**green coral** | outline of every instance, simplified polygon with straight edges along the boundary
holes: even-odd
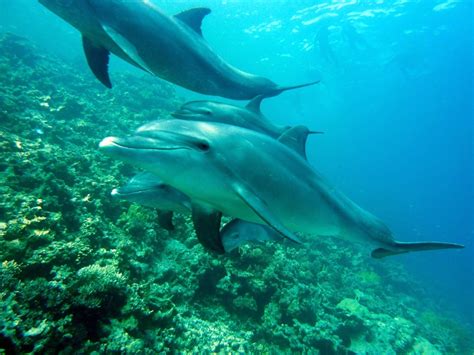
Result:
[[[120,272],[115,265],[106,265],[102,266],[98,264],[94,264],[82,268],[77,271],[76,279],[72,287],[77,295],[75,295],[77,304],[90,308],[103,308],[105,305],[111,309],[122,306],[121,298],[125,296],[126,277]]]

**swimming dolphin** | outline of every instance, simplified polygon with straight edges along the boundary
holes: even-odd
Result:
[[[221,240],[225,252],[228,253],[244,244],[248,242],[255,243],[259,243],[269,241],[274,241],[278,242],[282,241],[282,236],[273,229],[265,225],[248,222],[238,219],[233,219],[222,228],[220,232]]]
[[[254,131],[227,124],[170,119],[153,122],[140,127],[132,136],[122,138],[116,137],[105,138],[98,147],[105,153],[145,169],[157,175],[166,183],[180,190],[191,198],[193,219],[198,229],[209,231],[216,228],[214,215],[217,211],[246,221],[268,225],[283,236],[295,242],[300,242],[294,231],[325,237],[337,237],[368,244],[372,249],[371,255],[376,258],[415,251],[450,248],[464,248],[460,244],[435,242],[420,242],[408,243],[396,241],[383,222],[357,205],[333,187],[296,152],[285,145],[291,136],[282,137],[279,141]]]
[[[213,51],[201,35],[201,23],[204,17],[210,13],[209,8],[194,8],[171,17],[166,15],[148,0],[39,0],[40,3],[78,29],[82,34],[84,50],[88,64],[96,77],[107,87],[112,87],[108,72],[109,55],[112,53],[141,69],[173,83],[202,94],[215,95],[239,100],[250,99],[258,95],[275,96],[286,90],[312,85],[319,81],[299,85],[283,87],[266,78],[244,72],[227,63]]]
[[[111,195],[116,198],[120,198],[146,206],[158,209],[158,221],[160,226],[170,231],[174,229],[172,221],[173,212],[177,212],[187,214],[191,211],[191,202],[188,196],[168,185],[163,183],[161,180],[151,173],[144,172],[136,175],[125,185],[112,190]]]
[[[306,142],[309,134],[319,134],[324,133],[319,131],[311,131],[305,126],[300,125],[295,128],[288,126],[281,126],[275,125],[271,122],[262,114],[260,109],[261,101],[265,98],[262,94],[253,99],[244,107],[237,106],[217,101],[208,101],[204,100],[188,102],[182,105],[180,109],[170,114],[176,118],[186,120],[224,123],[250,129],[267,135],[274,138],[278,138],[287,132],[291,132],[294,139],[293,149],[302,153],[306,158]]]
[[[260,111],[261,102],[266,96],[260,95],[254,98],[244,107],[237,106],[221,102],[201,100],[188,102],[182,105],[180,109],[170,114],[175,118],[187,120],[225,123],[246,128],[269,135],[274,138],[278,138],[281,134],[289,128],[289,126],[279,126],[274,124],[270,121]]]
[[[113,189],[111,193],[113,197],[120,198],[146,206],[158,209],[158,219],[160,226],[170,231],[174,229],[172,220],[173,212],[178,212],[184,214],[190,214],[192,208],[190,198],[184,194],[163,182],[153,174],[146,172],[142,172],[133,177],[127,184],[121,187]],[[283,238],[270,228],[266,226],[243,221],[238,219],[234,219],[223,227],[219,233],[219,242],[216,246],[208,240],[200,240],[203,245],[215,251],[222,252],[229,252],[248,242],[279,241]]]

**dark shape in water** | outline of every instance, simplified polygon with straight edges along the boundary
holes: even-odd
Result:
[[[204,94],[221,96],[233,99],[251,99],[257,95],[274,96],[284,91],[314,84],[319,81],[299,85],[283,87],[266,78],[244,72],[228,64],[214,52],[202,37],[201,28],[202,19],[211,11],[206,8],[197,8],[186,11],[171,17],[166,15],[148,1],[140,0],[131,1],[119,0],[39,0],[43,5],[78,29],[83,34],[83,47],[91,70],[104,85],[110,88],[111,84],[108,72],[109,52],[116,55],[139,68],[185,88]]]
[[[315,44],[318,44],[320,53],[323,58],[328,62],[338,67],[338,60],[329,41],[329,32],[328,25],[322,25],[322,26],[316,35],[315,40]]]

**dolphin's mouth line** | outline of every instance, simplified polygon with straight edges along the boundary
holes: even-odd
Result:
[[[154,188],[145,188],[143,189],[138,189],[131,191],[122,191],[118,190],[117,189],[116,194],[122,196],[127,196],[136,195],[149,192],[154,190]]]
[[[128,146],[115,142],[111,142],[111,144],[121,148],[133,150],[150,150],[165,151],[172,150],[191,149],[187,147],[180,147],[160,148],[154,148],[139,146]]]
[[[186,117],[203,116],[209,116],[213,113],[211,111],[204,109],[189,109],[183,108],[171,113],[171,117],[172,116],[176,118]]]
[[[177,110],[179,111],[172,112],[171,115],[172,116],[175,118],[177,118],[193,116],[194,113],[192,111],[186,110]]]

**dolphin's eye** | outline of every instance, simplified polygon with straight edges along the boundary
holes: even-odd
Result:
[[[203,141],[196,143],[196,147],[200,150],[203,151],[208,151],[209,149],[210,148],[208,143],[206,142]]]
[[[203,114],[207,116],[211,116],[212,115],[212,111],[207,109],[203,109],[202,112]]]

